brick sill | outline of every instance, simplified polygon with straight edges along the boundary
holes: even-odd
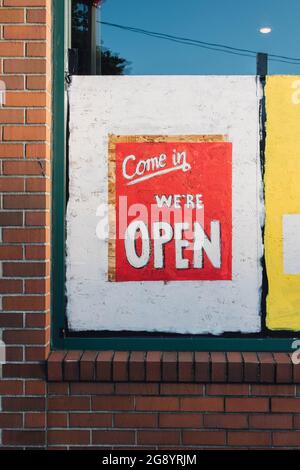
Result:
[[[286,353],[254,352],[165,352],[151,351],[147,352],[133,351],[52,351],[47,361],[47,375],[48,381],[77,381],[100,382],[137,382],[212,383],[270,383],[277,384],[300,383],[300,365],[293,364],[291,360],[291,354]]]

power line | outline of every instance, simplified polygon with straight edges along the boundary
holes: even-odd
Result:
[[[257,51],[246,49],[238,48],[226,45],[216,43],[212,43],[204,41],[188,38],[162,33],[156,32],[134,27],[132,27],[104,21],[100,21],[101,24],[112,27],[148,36],[166,40],[177,43],[186,45],[190,45],[220,52],[236,55],[248,57],[256,57]],[[268,54],[269,60],[278,62],[287,63],[295,65],[300,65],[300,58],[295,58],[287,56],[275,54]]]

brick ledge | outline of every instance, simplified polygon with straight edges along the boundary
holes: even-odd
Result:
[[[300,365],[293,364],[289,353],[251,352],[168,352],[150,351],[146,352],[136,351],[52,351],[47,362],[47,373],[48,381],[126,382],[150,382],[199,383],[203,382],[214,383],[275,383],[279,384],[300,383]]]

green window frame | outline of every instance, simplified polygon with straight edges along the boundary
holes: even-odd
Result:
[[[89,336],[83,332],[81,336],[69,337],[65,335],[65,207],[66,203],[65,190],[66,161],[65,154],[65,111],[64,106],[65,84],[65,70],[64,66],[65,58],[65,0],[53,0],[53,127],[52,188],[52,219],[51,266],[51,349],[124,350],[149,350],[172,351],[266,351],[279,352],[292,351],[292,342],[297,338],[294,333],[280,332],[272,333],[272,337],[267,337],[267,331],[257,334],[230,337],[229,334],[218,337],[214,336],[162,336],[158,337],[137,335],[131,336],[117,335],[101,337]]]

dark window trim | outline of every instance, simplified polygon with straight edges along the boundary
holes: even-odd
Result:
[[[288,332],[279,332],[274,334],[275,337],[263,337],[259,335],[232,337],[228,334],[221,337],[205,336],[174,336],[130,334],[106,335],[102,337],[93,337],[87,333],[71,337],[66,333],[65,304],[65,206],[66,201],[65,190],[66,161],[65,156],[65,147],[64,90],[65,86],[64,67],[64,56],[65,1],[59,0],[53,0],[53,121],[52,194],[51,286],[52,295],[51,300],[51,349],[126,350],[197,351],[291,351],[292,342],[298,333]]]

